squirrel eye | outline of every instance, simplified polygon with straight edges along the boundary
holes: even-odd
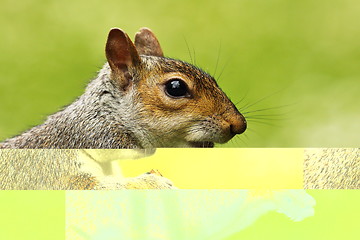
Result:
[[[183,80],[177,79],[172,79],[165,83],[165,91],[168,96],[177,98],[181,97],[185,97],[189,96],[189,93],[187,85]]]

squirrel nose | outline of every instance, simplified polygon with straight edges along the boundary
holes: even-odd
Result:
[[[247,127],[247,123],[245,118],[240,114],[239,114],[235,117],[231,118],[229,122],[230,122],[230,132],[233,134],[239,134],[243,133],[246,129]]]

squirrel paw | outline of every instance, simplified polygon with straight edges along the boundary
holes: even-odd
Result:
[[[162,177],[163,176],[160,172],[160,171],[156,169],[153,169],[146,173],[147,174],[154,174]]]
[[[126,186],[127,189],[177,189],[170,180],[162,176],[162,174],[157,170],[152,169],[151,171],[134,178],[128,179]]]

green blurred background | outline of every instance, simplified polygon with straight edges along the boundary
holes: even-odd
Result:
[[[340,239],[353,240],[357,239],[360,234],[360,230],[358,224],[360,208],[359,202],[360,198],[360,191],[346,190],[313,190],[307,192],[316,199],[315,215],[298,222],[291,221],[287,216],[272,211],[267,213],[246,229],[226,238],[226,240],[231,240],[244,239],[248,240],[271,239],[301,240],[305,239],[314,240],[331,240]],[[65,191],[0,191],[0,197],[1,201],[0,208],[1,215],[0,222],[0,239],[23,240],[46,240],[50,239],[59,240],[65,239]],[[164,203],[171,205],[172,198],[169,193],[169,199],[164,199]],[[140,192],[133,191],[129,191],[129,195],[136,196]],[[171,230],[181,228],[181,226],[170,226]],[[187,193],[197,195],[193,191]],[[91,194],[89,191],[83,194]],[[169,219],[175,222],[176,219]],[[143,200],[137,202],[144,203]]]
[[[0,208],[1,215],[0,222],[0,239],[5,240],[46,240],[50,239],[55,240],[65,240],[65,191],[0,191],[0,197],[1,201]]]
[[[359,147],[360,118],[359,114],[360,66],[360,0],[309,0],[295,1],[285,0],[161,1],[67,1],[27,0],[18,1],[0,0],[0,141],[42,122],[48,114],[58,111],[61,107],[70,103],[83,92],[85,86],[105,62],[104,47],[107,34],[111,27],[121,27],[132,37],[140,27],[146,26],[152,29],[160,39],[165,55],[192,62],[219,78],[219,84],[235,103],[244,98],[237,106],[241,109],[250,104],[243,112],[254,111],[245,115],[249,117],[249,129],[245,135],[237,137],[225,146],[238,147]]]

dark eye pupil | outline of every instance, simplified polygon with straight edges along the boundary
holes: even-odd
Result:
[[[184,81],[177,79],[173,80],[171,80],[166,83],[165,85],[165,89],[168,95],[172,96],[173,97],[183,97],[187,95],[188,93],[188,89],[186,84]]]

